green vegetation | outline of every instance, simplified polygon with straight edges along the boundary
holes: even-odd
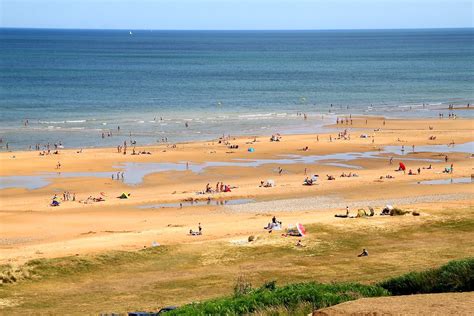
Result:
[[[432,269],[420,272],[413,272],[387,280],[376,285],[363,285],[356,283],[343,283],[323,284],[314,282],[291,284],[277,288],[275,280],[266,283],[258,289],[252,289],[249,282],[240,275],[234,288],[234,296],[215,299],[195,304],[184,305],[169,315],[184,315],[188,314],[199,315],[219,314],[230,315],[239,315],[258,312],[265,314],[279,314],[281,310],[294,314],[298,311],[303,314],[313,310],[330,306],[363,297],[372,297],[390,295],[402,295],[424,293],[461,292],[474,290],[474,258],[452,261],[436,269]]]
[[[327,284],[315,283],[315,282],[291,284],[281,287],[276,287],[274,282],[270,282],[257,289],[250,289],[244,294],[236,293],[231,297],[216,299],[200,303],[186,305],[170,313],[170,315],[213,315],[217,314],[224,315],[239,315],[251,313],[271,307],[272,308],[283,307],[287,310],[294,310],[305,304],[312,310],[333,305],[363,297],[371,297],[388,295],[387,291],[380,287],[376,286],[363,285],[355,283]]]
[[[387,290],[393,295],[403,295],[427,293],[456,292],[466,292],[474,290],[474,258],[469,258],[462,260],[452,261],[444,265],[439,268],[427,270],[420,272],[411,272],[407,274],[387,280],[377,284]]]

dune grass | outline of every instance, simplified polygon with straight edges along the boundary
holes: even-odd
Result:
[[[411,272],[401,276],[389,279],[377,284],[387,290],[393,295],[404,295],[430,293],[455,292],[465,292],[474,291],[474,258],[465,258],[467,259],[451,261],[441,267],[418,272]]]
[[[262,313],[265,309],[281,307],[292,313],[303,306],[310,307],[309,312],[316,309],[333,305],[363,297],[371,297],[388,295],[387,291],[380,287],[353,283],[339,284],[324,284],[312,282],[302,283],[290,284],[282,287],[270,286],[265,285],[257,289],[250,289],[244,294],[237,293],[233,296],[211,300],[202,303],[186,305],[170,313],[170,315],[243,315],[256,312],[260,310]]]
[[[324,284],[312,282],[291,284],[281,287],[277,287],[275,282],[268,282],[256,289],[252,289],[249,284],[244,278],[239,278],[234,290],[234,295],[194,304],[185,305],[170,313],[170,315],[238,315],[257,314],[261,315],[298,314],[307,314],[317,309],[364,297],[375,297],[391,295],[401,295],[452,292],[471,292],[474,288],[474,257],[461,260],[454,260],[438,268],[417,272],[413,272],[381,282],[375,285],[363,285],[356,283],[340,283]]]

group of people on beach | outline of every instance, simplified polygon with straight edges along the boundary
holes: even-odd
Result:
[[[456,119],[457,117],[458,116],[454,113],[450,113],[452,112],[448,113],[448,118],[451,119]],[[438,115],[440,119],[443,118],[444,118],[444,113],[439,113]]]
[[[341,118],[337,117],[336,120],[336,124],[339,125],[339,124],[343,125],[345,122],[345,125],[348,125],[350,122],[350,125],[353,125],[353,121],[351,117],[351,115],[348,119],[347,117],[345,118]]]
[[[275,134],[271,136],[270,141],[273,142],[277,142],[281,141],[282,138],[280,134]]]
[[[201,223],[198,223],[198,230],[196,231],[192,229],[189,230],[189,235],[193,236],[197,236],[202,235],[203,231],[202,228]]]
[[[231,192],[231,186],[223,183],[224,182],[217,182],[215,187],[215,191],[211,186],[210,183],[207,183],[205,191],[205,193],[214,193],[227,192]]]
[[[111,177],[112,180],[120,180],[124,181],[124,172],[117,172],[115,177],[115,174],[112,174]]]
[[[76,195],[75,193],[71,193],[68,191],[64,191],[62,195],[63,195],[62,200],[63,202],[68,201],[76,201]],[[52,197],[50,205],[54,207],[60,205],[60,201],[56,193],[53,197]]]

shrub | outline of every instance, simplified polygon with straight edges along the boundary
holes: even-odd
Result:
[[[464,291],[474,291],[474,258],[468,258],[463,260],[452,261],[447,264],[436,269],[432,269],[420,272],[413,272],[397,277],[389,279],[377,284],[387,290],[394,295],[405,295],[423,293],[459,292]]]
[[[252,286],[250,282],[247,279],[245,275],[242,274],[238,276],[234,286],[234,296],[236,296],[243,295],[248,293],[252,290]]]
[[[343,284],[322,284],[313,282],[292,284],[281,287],[277,287],[273,282],[269,282],[257,289],[251,289],[246,293],[224,298],[215,299],[196,304],[191,304],[183,306],[174,311],[170,312],[170,316],[173,315],[241,315],[272,308],[280,308],[292,311],[299,308],[304,304],[311,304],[314,309],[326,307],[362,297],[366,297],[383,296],[389,294],[385,290],[377,286],[370,286],[353,283]]]

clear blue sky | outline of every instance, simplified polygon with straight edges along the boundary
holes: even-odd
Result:
[[[377,28],[418,28],[473,27],[473,5],[471,0],[314,0],[96,0],[0,0],[0,27],[74,28],[125,29],[218,29],[222,30],[235,29],[370,29]]]

